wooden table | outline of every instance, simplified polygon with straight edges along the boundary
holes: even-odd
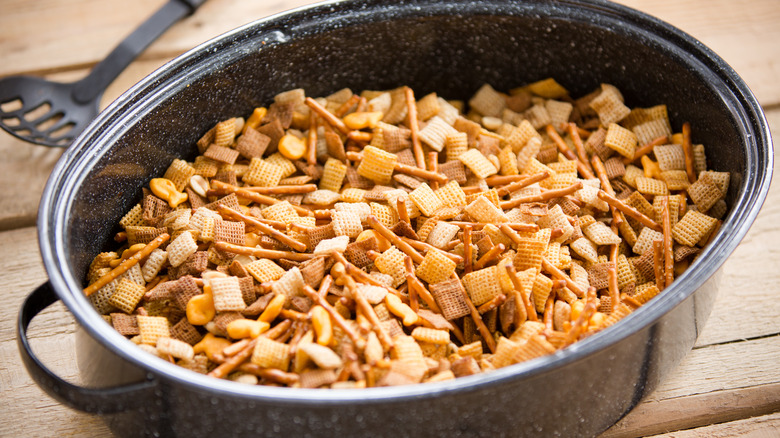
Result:
[[[607,432],[603,437],[666,436],[780,436],[780,300],[775,296],[780,289],[780,191],[776,175],[769,197],[752,229],[725,265],[720,295],[695,348],[653,395]],[[36,387],[22,366],[16,346],[15,320],[23,298],[47,278],[40,261],[34,224],[39,198],[46,179],[62,151],[29,145],[0,132],[0,274],[4,300],[0,310],[0,436],[107,436],[111,434],[99,418],[71,410],[52,400]],[[66,81],[81,77],[141,21],[163,4],[165,0],[137,0],[130,2],[94,0],[3,0],[0,18],[0,75],[31,74]],[[776,0],[621,0],[626,4],[661,18],[692,34],[721,55],[747,81],[765,109],[776,138],[780,138],[780,3]],[[247,0],[208,0],[195,15],[173,26],[113,83],[104,96],[104,106],[144,76],[168,60],[199,43],[250,20],[306,4],[312,0],[251,1]],[[60,302],[37,317],[31,328],[32,343],[47,365],[66,378],[78,382],[73,347],[74,320]]]

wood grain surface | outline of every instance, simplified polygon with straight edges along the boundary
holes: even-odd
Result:
[[[648,399],[602,436],[607,437],[780,437],[780,311],[780,269],[780,186],[775,175],[767,201],[749,233],[724,266],[721,290],[706,326],[690,354]],[[35,219],[40,192],[62,151],[29,145],[0,132],[0,187],[4,187],[0,201],[0,281],[4,288],[4,305],[0,307],[0,436],[60,436],[103,437],[111,435],[99,417],[69,410],[44,394],[28,377],[17,352],[15,325],[18,309],[26,295],[47,279],[38,252]],[[138,0],[131,2],[92,0],[0,0],[0,76],[30,74],[68,81],[82,76],[165,0]],[[780,19],[780,3],[776,0],[622,0],[624,4],[665,20],[699,39],[726,60],[745,80],[763,105],[775,138],[780,138]],[[209,0],[194,15],[175,25],[146,51],[106,90],[103,106],[169,59],[212,37],[255,19],[314,2],[303,0]],[[33,347],[46,364],[69,381],[79,382],[73,347],[74,319],[59,302],[37,316],[29,329]]]

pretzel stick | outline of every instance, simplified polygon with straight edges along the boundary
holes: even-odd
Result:
[[[693,184],[696,180],[696,176],[694,166],[693,152],[691,140],[690,126],[690,122],[685,122],[682,127],[683,144],[682,145],[684,154],[686,171],[687,176],[690,183]]]
[[[659,290],[663,290],[665,287],[664,277],[663,254],[663,240],[654,240],[653,243],[654,259],[653,257],[654,265],[654,270],[656,286]]]
[[[323,307],[328,313],[333,321],[343,330],[356,346],[361,346],[365,344],[365,342],[352,328],[327,300],[321,296],[309,285],[304,285],[303,288],[305,295],[317,304]]]
[[[576,155],[571,150],[552,125],[546,125],[546,131],[548,135],[555,143],[561,153],[566,156],[569,160],[576,161],[578,172],[586,179],[594,178],[593,174],[584,163],[580,161]]]
[[[233,356],[238,353],[246,347],[253,339],[243,339],[230,345],[224,348],[221,353],[225,358]]]
[[[432,295],[420,280],[415,277],[414,278],[411,284],[413,288],[415,288],[418,295],[428,306],[430,310],[441,315],[442,311],[435,301]]]
[[[473,186],[463,186],[461,188],[466,195],[483,192],[482,188],[481,187]]]
[[[367,318],[372,325],[374,331],[383,347],[386,351],[393,347],[393,342],[389,335],[382,324],[373,308],[361,292],[356,286],[354,278],[345,272],[344,277],[346,285],[357,303],[358,307]]]
[[[535,174],[521,180],[513,182],[498,189],[497,192],[498,196],[501,197],[543,180],[549,177],[550,175],[549,171],[545,171]]]
[[[432,181],[438,182],[442,184],[446,183],[448,179],[446,175],[421,168],[410,166],[396,162],[394,167],[394,171]],[[348,159],[352,161],[363,161],[362,153],[350,151],[346,153]]]
[[[211,183],[213,189],[218,190],[222,190],[227,193],[235,193],[237,196],[245,198],[257,203],[267,205],[273,205],[282,202],[281,200],[257,193],[251,191],[244,188],[237,187],[217,180],[212,180]],[[313,215],[311,211],[301,207],[291,204],[298,214],[305,216],[311,216]]]
[[[333,114],[337,117],[341,118],[346,115],[353,106],[357,105],[360,100],[360,96],[358,94],[354,94],[335,110]]]
[[[444,251],[429,244],[421,241],[412,239],[403,236],[399,236],[402,240],[412,246],[414,249],[425,252],[433,250],[438,251],[452,260],[457,264],[464,263],[464,258],[459,255]]]
[[[417,295],[417,291],[415,287],[413,287],[413,283],[416,278],[414,274],[413,268],[413,264],[411,259],[408,255],[404,257],[404,265],[406,273],[407,284],[409,285],[408,289],[409,301],[409,306],[416,314],[419,310],[419,304]]]
[[[244,363],[239,366],[239,371],[257,376],[267,380],[286,385],[293,385],[299,381],[299,375],[294,373],[287,372],[272,368],[263,368],[253,363]]]
[[[473,320],[489,349],[491,353],[495,353],[496,347],[496,343],[492,334],[482,319],[480,314],[465,290],[466,289],[460,288],[463,297],[469,309]],[[460,281],[456,273],[452,273],[452,278]]]
[[[267,195],[276,194],[280,194],[284,195],[289,194],[304,194],[313,192],[317,190],[317,184],[304,184],[302,185],[283,185],[272,187],[245,187],[246,190],[256,193]]]
[[[323,278],[317,291],[318,295],[323,298],[327,296],[328,291],[333,283],[333,279],[331,275],[327,273]]]
[[[218,205],[218,212],[224,216],[233,217],[237,218],[249,225],[259,230],[263,233],[276,239],[293,249],[299,252],[303,252],[306,251],[307,246],[303,243],[290,237],[274,228],[267,225],[228,207],[222,205]]]
[[[637,161],[642,157],[652,152],[655,146],[665,144],[668,139],[666,136],[661,136],[652,140],[652,141],[636,150],[634,156],[631,158],[623,157],[623,164],[630,164]]]
[[[396,198],[396,207],[398,214],[400,220],[410,224],[410,220],[406,203],[406,196],[400,196]]]
[[[407,113],[409,128],[411,132],[411,138],[413,151],[417,167],[424,169],[426,168],[425,163],[422,146],[419,137],[419,126],[417,118],[417,109],[413,90],[409,87],[404,87],[404,91],[407,107]]]
[[[620,296],[619,292],[617,271],[615,265],[608,267],[608,289],[610,298],[611,312],[616,312],[617,307],[620,303]]]
[[[367,219],[368,225],[406,254],[410,256],[415,263],[421,263],[424,257],[418,253],[418,252],[407,243],[401,239],[393,232],[384,225],[373,215],[369,215]]]
[[[107,273],[99,278],[93,283],[89,285],[83,290],[84,294],[88,297],[118,277],[126,272],[135,265],[145,258],[161,245],[169,240],[170,235],[165,232],[151,241],[139,251],[131,256]]]
[[[523,175],[493,175],[488,177],[484,181],[489,187],[493,187],[517,182],[522,181],[528,178],[527,176]]]
[[[322,106],[316,101],[310,97],[306,97],[304,102],[311,110],[315,112],[329,125],[346,135],[350,132],[350,129],[346,126],[342,120],[333,114],[324,107]]]
[[[355,111],[358,112],[365,112],[367,107],[367,100],[365,97],[361,96],[358,101],[358,103]]]
[[[451,251],[460,244],[462,243],[461,240],[456,239],[451,241],[442,249],[446,251]],[[459,263],[463,261],[463,260],[462,256],[458,262]]]
[[[643,214],[634,208],[626,204],[620,200],[602,190],[600,190],[597,196],[609,205],[619,210],[626,215],[635,219],[642,224],[658,232],[662,231],[662,227],[652,219]]]
[[[505,268],[513,284],[515,290],[520,296],[522,302],[517,304],[522,305],[526,311],[526,319],[532,321],[538,321],[538,320],[535,308],[530,301],[530,298],[523,293],[523,287],[517,275],[518,275],[513,265],[508,263]]]
[[[472,270],[472,252],[473,252],[471,239],[472,227],[470,226],[466,226],[463,231],[464,257],[464,274],[469,274]]]
[[[580,136],[576,123],[567,123],[567,130],[571,138],[576,150],[579,161],[585,165],[589,169],[587,170],[592,170],[585,150],[584,145]]]
[[[404,300],[400,291],[388,286],[386,286],[381,283],[364,271],[351,264],[341,253],[335,252],[332,255],[334,259],[344,265],[347,273],[354,277],[359,279],[361,282],[375,286],[382,287],[395,295],[400,297]]]
[[[601,160],[598,155],[594,155],[591,160],[593,168],[601,183],[602,190],[608,194],[614,197],[615,193],[611,185],[605,168]],[[613,223],[620,225],[622,223],[622,219],[616,212],[615,207],[610,205],[610,211],[613,217]]]
[[[500,243],[497,245],[495,245],[482,256],[474,265],[474,269],[478,270],[483,268],[498,258],[503,253],[506,248],[504,244]]]
[[[488,312],[497,308],[505,302],[507,298],[505,294],[497,294],[494,298],[478,307],[477,311],[481,314],[484,314]]]
[[[316,165],[316,147],[318,142],[317,133],[317,117],[316,112],[310,111],[309,118],[309,129],[307,137],[307,150],[306,156],[307,164],[312,165]]]
[[[289,251],[281,251],[258,248],[245,247],[225,242],[218,242],[214,245],[218,250],[238,254],[249,255],[261,258],[276,259],[287,259],[295,261],[305,261],[317,257],[318,255],[307,253],[300,253]]]
[[[433,151],[428,153],[429,159],[429,169],[431,172],[438,173],[438,152]],[[432,190],[436,190],[440,187],[438,181],[432,181],[431,186]]]
[[[226,376],[252,355],[257,339],[253,339],[247,342],[245,346],[242,350],[235,354],[226,358],[222,363],[208,374],[208,376],[222,378]],[[260,337],[266,337],[273,339],[281,335],[293,324],[288,318],[266,332],[261,334]],[[222,356],[227,356],[223,349]],[[234,344],[226,348],[233,347]]]
[[[665,286],[669,287],[673,281],[674,275],[674,263],[672,249],[672,243],[671,228],[669,206],[668,202],[670,197],[664,196],[662,203],[663,233],[664,249],[664,264]]]
[[[545,303],[545,306],[543,314],[543,322],[545,325],[545,330],[549,332],[554,331],[553,322],[553,312],[555,299],[555,295],[551,294],[547,299]]]
[[[640,307],[643,305],[634,298],[630,296],[625,293],[621,293],[620,295],[620,299],[622,303],[624,303],[629,306],[632,307],[632,310],[635,310]]]
[[[562,189],[548,190],[538,195],[522,197],[507,201],[500,202],[500,207],[505,210],[513,208],[523,203],[540,202],[545,202],[551,199],[565,196],[575,192],[583,187],[582,181],[577,181],[577,182],[568,187]]]
[[[546,257],[542,257],[542,268],[549,273],[554,277],[565,281],[566,287],[576,294],[580,299],[586,295],[586,291],[579,287],[569,276],[549,262],[549,261]]]

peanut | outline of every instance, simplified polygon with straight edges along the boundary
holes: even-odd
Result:
[[[257,320],[267,323],[271,323],[280,313],[287,300],[287,296],[283,294],[278,294],[271,300]]]
[[[317,339],[317,344],[326,346],[332,342],[332,324],[328,312],[321,306],[317,305],[312,308],[310,312],[312,316],[312,322]]]
[[[210,188],[208,181],[204,177],[200,175],[194,175],[190,178],[189,185],[193,191],[199,195],[203,197],[207,197],[207,192]]]
[[[406,326],[410,326],[416,324],[420,317],[407,305],[402,302],[400,298],[393,294],[387,294],[385,298],[385,302],[389,311],[403,320],[403,324]]]
[[[154,195],[168,202],[168,203],[171,208],[175,208],[182,203],[186,201],[188,197],[186,193],[182,193],[177,191],[174,183],[168,179],[164,178],[153,178],[150,182],[149,186]]]
[[[237,339],[248,338],[246,337],[256,338],[261,334],[270,328],[270,324],[266,322],[257,320],[257,321],[249,319],[239,319],[232,321],[227,325],[226,330],[230,338]]]
[[[224,338],[218,337],[210,333],[207,333],[202,340],[193,346],[193,352],[196,354],[205,353],[210,360],[214,360],[217,353],[221,353],[224,348],[231,345],[230,341]]]
[[[346,115],[343,119],[345,125],[352,130],[359,130],[367,128],[374,129],[380,120],[381,121],[384,115],[382,112],[377,111],[375,112],[356,112]]]
[[[278,146],[279,152],[285,157],[291,160],[297,160],[303,157],[307,150],[307,146],[305,141],[291,134],[284,135],[279,141]]]
[[[188,322],[193,325],[204,325],[211,321],[215,317],[216,312],[211,294],[204,293],[193,297],[189,300],[186,306],[186,314]]]

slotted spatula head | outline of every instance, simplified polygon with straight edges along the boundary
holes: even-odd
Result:
[[[79,81],[71,83],[58,83],[35,77],[25,76],[8,77],[0,80],[0,127],[20,139],[40,145],[66,148],[72,141],[98,115],[100,98],[106,88],[127,65],[153,41],[175,22],[195,11],[205,0],[170,0],[122,41],[105,59],[96,65],[89,75]]]
[[[0,79],[0,126],[9,133],[23,140],[41,145],[57,147],[67,147],[71,142],[98,114],[100,93],[93,99],[81,103],[73,96],[77,83],[58,83],[31,76],[20,76]]]

